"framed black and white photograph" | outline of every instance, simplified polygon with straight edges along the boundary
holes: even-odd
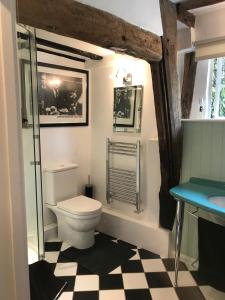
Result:
[[[40,126],[84,126],[88,125],[88,88],[89,80],[88,71],[84,70],[49,64],[43,63],[38,63],[38,97],[40,120]]]
[[[137,86],[128,86],[124,87],[120,87],[114,88],[114,112],[113,110],[114,118],[114,125],[118,126],[119,127],[134,127],[135,120],[135,116],[136,110],[135,112],[137,93]]]

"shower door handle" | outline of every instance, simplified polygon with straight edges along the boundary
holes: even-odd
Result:
[[[32,161],[31,160],[30,165],[34,166],[35,165],[39,165],[40,166],[41,165],[40,161]]]

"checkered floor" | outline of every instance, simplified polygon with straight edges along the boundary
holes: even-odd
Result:
[[[62,300],[148,300],[175,300],[179,299],[184,300],[199,300],[206,299],[203,295],[200,285],[204,285],[204,283],[198,282],[195,272],[189,272],[185,264],[181,263],[179,275],[179,288],[174,288],[174,259],[162,259],[157,255],[146,250],[108,236],[104,235],[104,238],[108,238],[117,243],[120,243],[137,253],[123,265],[120,266],[107,275],[99,276],[91,272],[74,262],[70,262],[61,255],[62,251],[70,247],[67,243],[57,242],[49,242],[45,243],[45,258],[51,265],[55,275],[61,277],[67,281],[67,287],[59,299]]]

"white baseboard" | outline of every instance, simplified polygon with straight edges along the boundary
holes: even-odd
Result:
[[[168,257],[169,248],[170,232],[167,230],[157,227],[152,226],[149,224],[144,223],[140,221],[134,220],[131,218],[115,214],[117,213],[111,213],[104,209],[102,215],[101,221],[97,229],[102,232],[113,236],[117,238],[136,245],[139,247],[146,249],[163,257]]]

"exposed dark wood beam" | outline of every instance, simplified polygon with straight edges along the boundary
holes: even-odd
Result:
[[[90,52],[85,51],[72,47],[64,45],[54,42],[50,41],[40,38],[37,37],[36,40],[37,44],[44,46],[51,47],[49,48],[57,49],[59,50],[68,52],[73,54],[78,55],[89,58],[93,60],[102,60],[103,58],[103,57]]]
[[[180,11],[186,11],[199,8],[206,6],[214,5],[223,2],[225,2],[224,0],[188,0],[177,4],[177,6]]]
[[[191,27],[195,27],[195,16],[191,13],[186,10],[181,10],[178,5],[177,10],[177,19],[181,22],[185,24],[186,26]]]
[[[177,19],[176,6],[168,0],[160,0],[160,4],[163,29],[163,36],[162,40],[163,48],[163,61],[159,63],[151,63],[151,64],[156,114],[159,142],[160,161],[161,171],[161,185],[159,194],[160,204],[160,225],[165,228],[172,230],[176,209],[176,202],[169,193],[169,189],[178,184],[180,179],[181,160],[182,154],[182,141],[181,118],[180,99],[178,85],[177,60]]]
[[[150,32],[144,30],[104,11],[95,8],[78,2],[73,0],[17,0],[17,22],[25,24],[37,28],[43,29],[54,33],[92,43],[92,44],[109,49],[116,49],[130,55],[150,61],[159,61],[162,57],[162,47],[160,37]]]
[[[37,47],[37,49],[36,47],[37,51],[49,54],[56,56],[57,56],[65,58],[76,61],[83,62],[84,64],[85,60],[85,59],[80,58],[69,55],[62,53],[57,52],[46,49],[45,48]]]
[[[195,52],[189,52],[191,53],[186,53],[184,59],[184,68],[183,81],[181,97],[181,102],[182,118],[187,119],[191,116],[190,115],[192,105],[193,97],[195,82],[197,66],[197,62],[195,60]]]

